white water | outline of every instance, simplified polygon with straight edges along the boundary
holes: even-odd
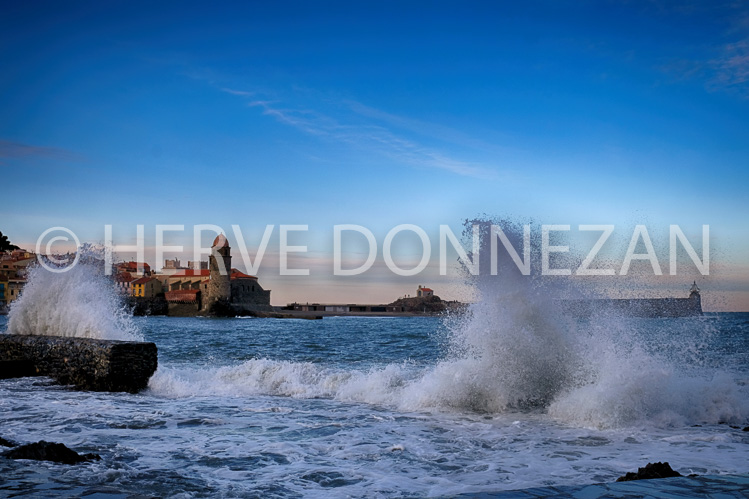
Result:
[[[142,338],[116,291],[112,281],[103,276],[101,269],[84,263],[79,263],[66,272],[54,273],[40,266],[30,269],[27,282],[20,297],[13,303],[9,315],[8,334],[42,335],[138,341]]]
[[[502,413],[510,411],[541,411],[563,422],[592,427],[622,427],[646,421],[663,426],[701,423],[744,422],[749,418],[749,398],[746,387],[738,385],[733,374],[714,369],[685,369],[681,359],[646,351],[627,329],[627,322],[613,316],[600,316],[584,326],[566,316],[558,309],[559,299],[579,294],[567,279],[556,277],[541,279],[522,275],[507,257],[499,260],[499,275],[493,277],[486,272],[472,281],[480,298],[464,319],[451,323],[448,354],[429,368],[403,364],[378,365],[366,370],[345,369],[333,363],[305,363],[288,360],[253,359],[235,366],[184,368],[163,365],[149,383],[151,394],[165,397],[274,395],[301,398],[322,398],[384,405],[403,410]],[[18,334],[33,334],[131,340],[143,338],[125,311],[111,282],[90,266],[81,263],[66,273],[53,273],[39,267],[32,270],[22,296],[12,305],[7,332]],[[660,346],[660,351],[681,350],[688,335],[683,334]],[[508,234],[516,247],[520,247],[517,232]]]
[[[273,395],[300,398],[324,398],[389,406],[401,410],[497,413],[540,411],[559,421],[586,427],[608,428],[625,427],[645,422],[663,427],[722,422],[743,423],[749,419],[749,392],[735,380],[735,373],[683,366],[684,356],[668,354],[684,350],[694,338],[697,351],[711,338],[708,329],[657,339],[659,353],[648,352],[628,328],[627,320],[604,314],[584,324],[561,313],[558,300],[582,294],[565,278],[540,279],[521,275],[508,258],[499,262],[499,276],[483,275],[473,280],[481,300],[471,306],[466,319],[451,324],[449,355],[429,368],[418,368],[405,364],[392,364],[364,370],[344,369],[329,365],[265,359],[250,360],[236,366],[197,369],[160,368],[149,384],[152,394],[169,398],[219,394],[225,396]]]

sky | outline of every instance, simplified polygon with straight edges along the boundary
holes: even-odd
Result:
[[[217,224],[237,247],[231,225],[239,225],[253,255],[268,224],[275,227],[259,274],[275,305],[295,301],[389,302],[424,283],[446,298],[463,297],[460,276],[436,274],[439,225],[448,225],[459,236],[465,220],[486,216],[548,224],[613,224],[619,245],[610,249],[621,260],[635,225],[646,224],[658,249],[668,244],[668,225],[678,224],[699,251],[703,224],[710,226],[711,276],[691,272],[654,284],[652,289],[681,292],[698,279],[709,309],[749,311],[749,9],[744,2],[631,1],[554,2],[241,2],[212,5],[202,2],[3,2],[0,30],[0,230],[14,242],[32,250],[46,228],[66,226],[84,242],[103,243],[105,224],[113,225],[114,243],[133,244],[137,225],[144,225],[149,262],[158,268],[153,249],[157,224],[184,225],[185,231],[168,233],[167,244],[183,244],[182,260],[191,260],[194,225]],[[397,276],[382,263],[385,234],[400,224],[418,224],[430,237],[433,251],[426,273],[409,277]],[[379,248],[372,271],[350,278],[332,277],[333,226],[354,223],[371,229]],[[292,258],[294,264],[311,270],[307,277],[277,275],[280,225],[308,225],[289,240],[309,250]],[[395,240],[393,253],[402,268],[413,267],[421,254],[419,238],[404,231]],[[352,236],[344,247],[344,260],[363,263],[367,250]]]

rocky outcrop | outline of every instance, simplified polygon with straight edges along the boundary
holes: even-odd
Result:
[[[82,455],[72,450],[63,444],[43,441],[19,446],[17,446],[1,454],[4,457],[11,459],[24,459],[49,461],[66,464],[76,464],[84,462],[88,462],[101,459],[99,455],[91,453]]]
[[[129,297],[128,304],[134,316],[168,315],[169,308],[167,301],[163,295],[151,298]]]
[[[658,462],[654,463],[649,463],[643,468],[638,468],[637,473],[629,472],[624,476],[617,478],[616,482],[647,479],[662,478],[677,477],[681,477],[682,475],[671,468],[668,462]]]
[[[0,360],[0,379],[35,376],[36,372],[35,368],[32,362],[25,360]]]
[[[134,393],[145,388],[149,379],[157,367],[157,350],[154,343],[48,336],[18,335],[0,334],[0,365],[5,377],[22,377],[31,375],[50,376],[61,384],[72,385],[81,390],[102,391],[121,391]]]
[[[434,296],[422,297],[417,297],[401,298],[389,304],[388,307],[393,307],[403,312],[414,313],[418,313],[435,314],[444,312],[447,308],[447,303],[441,300],[439,296],[433,295]]]
[[[12,441],[6,439],[2,437],[0,437],[0,446],[5,447],[16,447],[19,445],[18,444]]]

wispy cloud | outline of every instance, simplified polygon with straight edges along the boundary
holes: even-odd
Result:
[[[334,141],[346,143],[353,147],[383,156],[392,160],[423,168],[432,168],[451,172],[460,175],[483,179],[494,178],[497,174],[496,170],[489,166],[459,159],[446,153],[441,148],[425,145],[412,136],[428,133],[440,143],[461,141],[465,146],[477,147],[479,142],[448,128],[400,117],[371,108],[350,100],[324,103],[319,106],[331,110],[325,113],[307,106],[284,105],[281,100],[253,100],[246,102],[248,106],[260,108],[264,114],[308,134]],[[257,93],[223,88],[224,92],[243,97],[256,97]]]
[[[17,142],[0,139],[0,160],[4,159],[25,158],[38,158],[60,160],[68,161],[72,160],[81,159],[78,154],[68,150],[58,148],[41,146],[30,145]]]
[[[224,92],[234,95],[247,97],[255,95],[255,92],[244,91],[231,89],[227,88],[220,89]]]
[[[719,57],[711,61],[711,65],[714,69],[714,75],[709,82],[710,87],[726,88],[736,90],[744,96],[749,98],[749,37],[744,39],[724,46]]]
[[[686,47],[680,45],[681,53],[662,64],[659,69],[680,81],[690,80],[702,83],[708,92],[728,92],[749,99],[749,7],[746,2],[738,0],[721,0],[714,2],[704,2],[692,1],[676,5],[658,0],[651,3],[661,7],[661,14],[682,15],[698,20],[708,19],[717,26],[722,26],[721,30],[713,37],[697,37]]]
[[[343,102],[354,112],[362,116],[383,122],[398,128],[404,129],[420,135],[471,148],[496,152],[505,152],[504,148],[499,147],[495,144],[491,144],[451,127],[443,125],[396,115],[367,106],[359,102],[351,100],[347,100]]]
[[[708,51],[712,54],[703,58],[688,59],[684,58],[672,60],[661,66],[662,70],[671,75],[678,81],[686,81],[690,80],[701,81],[707,91],[712,92],[730,92],[749,99],[749,37],[741,40],[713,47]]]

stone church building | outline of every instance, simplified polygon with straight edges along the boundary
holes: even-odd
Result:
[[[207,269],[196,270],[188,269],[164,276],[165,297],[168,303],[169,315],[183,316],[206,315],[251,315],[258,312],[273,312],[270,302],[270,290],[264,290],[258,281],[257,277],[245,274],[231,267],[231,249],[226,237],[222,234],[214,239]]]

